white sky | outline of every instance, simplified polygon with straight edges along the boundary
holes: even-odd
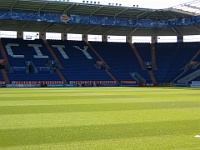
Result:
[[[107,5],[109,4],[107,3],[113,3],[115,5],[117,4],[115,3],[122,4],[122,6],[126,6],[131,7],[134,5],[137,5],[141,8],[146,8],[159,9],[163,9],[175,6],[179,4],[186,3],[186,2],[195,1],[193,0],[84,0],[87,1],[90,3],[91,1],[94,2],[100,2],[100,4]],[[70,0],[70,2],[77,2],[81,3],[84,1],[82,0]]]

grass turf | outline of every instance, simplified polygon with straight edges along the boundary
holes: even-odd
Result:
[[[200,139],[193,136],[200,134],[200,89],[196,88],[163,88],[119,87],[108,87],[82,88],[33,88],[28,89],[24,88],[0,89],[0,150],[36,150],[34,149],[49,150],[134,150],[200,150]]]

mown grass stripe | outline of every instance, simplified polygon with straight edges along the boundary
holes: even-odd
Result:
[[[181,108],[200,108],[200,103],[194,102],[177,102],[173,101],[175,102],[157,102],[143,103],[145,102],[139,103],[117,103],[97,104],[77,104],[57,105],[44,105],[24,106],[0,106],[0,114],[23,114],[42,113],[53,113],[72,112],[86,112],[105,111],[115,111],[132,110],[161,109]]]
[[[200,148],[199,141],[197,140],[193,140],[193,137],[190,135],[181,135],[181,137],[178,135],[174,135],[172,136],[168,135],[165,135],[161,136],[152,136],[144,137],[126,138],[116,139],[96,140],[91,140],[74,142],[70,142],[66,143],[67,142],[55,143],[47,144],[33,145],[13,146],[3,148],[3,150],[47,150],[97,150],[134,150],[132,149],[139,150],[161,150],[159,149],[166,150],[199,150]],[[188,143],[192,143],[189,146]]]
[[[0,147],[12,146],[25,145],[33,145],[49,143],[72,142],[92,140],[116,139],[127,138],[139,137],[158,136],[175,135],[175,136],[179,135],[180,137],[183,135],[194,135],[200,131],[200,120],[189,120],[185,121],[174,121],[162,122],[142,123],[120,124],[98,125],[85,126],[73,127],[65,127],[43,128],[17,129],[8,130],[0,130]]]
[[[8,129],[31,128],[37,128],[43,127],[41,128],[47,127],[47,128],[51,127],[76,126],[88,125],[117,124],[124,123],[122,124],[131,123],[144,123],[168,121],[172,121],[191,120],[191,115],[194,120],[200,119],[200,109],[198,108],[182,108],[178,109],[176,108],[174,109],[164,109],[142,110],[135,110],[129,111],[131,110],[121,111],[107,111],[101,112],[103,111],[95,112],[82,112],[60,113],[52,113],[24,114],[1,115],[0,116],[0,122],[1,124],[0,129]]]

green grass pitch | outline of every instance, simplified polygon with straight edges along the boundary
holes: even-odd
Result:
[[[200,135],[200,88],[188,88],[134,87],[77,87],[74,88],[0,88],[0,150],[200,150],[200,138],[195,138],[194,135]]]

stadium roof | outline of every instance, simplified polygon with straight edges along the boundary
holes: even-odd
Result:
[[[194,15],[198,15],[199,11],[197,11],[199,7],[197,3],[198,0],[188,3],[165,9],[149,9],[137,7],[112,6],[108,5],[101,5],[85,3],[79,3],[71,2],[67,0],[52,1],[46,0],[1,0],[0,10],[13,10],[34,11],[39,13],[42,12],[51,12],[69,14],[77,14],[98,16],[102,16],[119,17],[126,18],[149,19],[170,19],[177,18],[190,17]],[[72,24],[64,24],[45,22],[38,22],[6,20],[0,20],[0,30],[6,30],[29,31],[34,31],[57,32],[79,33],[86,34],[96,34],[119,35],[180,35],[185,35],[200,34],[200,25],[187,26],[183,27],[161,28],[137,28],[125,27],[109,26]],[[196,11],[192,12],[183,8],[187,7],[194,7]]]
[[[193,1],[188,2],[186,3],[180,4],[171,8],[170,9],[175,12],[178,12],[191,15],[194,16],[200,15],[200,2],[199,0],[195,0]]]

